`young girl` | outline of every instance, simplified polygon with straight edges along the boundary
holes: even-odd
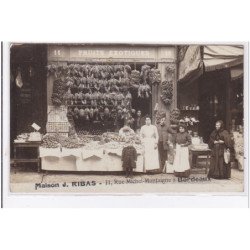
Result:
[[[174,139],[174,144],[176,148],[176,153],[173,166],[174,166],[174,170],[175,176],[180,177],[188,177],[190,174],[189,154],[189,150],[188,147],[191,143],[191,139],[190,135],[186,132],[186,126],[184,125],[179,125],[178,129],[178,133],[176,135]]]

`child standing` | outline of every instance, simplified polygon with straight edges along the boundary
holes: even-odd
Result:
[[[126,177],[131,177],[132,179],[133,173],[133,169],[137,168],[136,167],[137,156],[137,152],[134,146],[133,147],[133,142],[131,142],[127,141],[124,148],[123,147],[122,156],[122,162],[123,162],[122,166],[126,174]]]
[[[185,125],[179,125],[178,129],[178,133],[176,135],[174,139],[174,144],[176,148],[176,152],[174,162],[174,172],[175,176],[180,177],[188,177],[190,174],[189,152],[188,146],[191,144],[191,138],[189,134],[188,134],[186,130],[187,130]]]

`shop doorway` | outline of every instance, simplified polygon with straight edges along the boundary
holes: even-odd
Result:
[[[142,98],[138,97],[138,90],[134,89],[131,89],[132,100],[131,105],[132,109],[135,109],[136,111],[140,110],[142,114],[143,117],[148,116],[150,116],[152,120],[152,86],[151,88],[151,96],[150,94],[149,98]],[[135,69],[141,72],[141,67],[146,64],[139,64],[137,65],[130,65],[132,69]],[[154,64],[146,63],[148,65],[152,68],[154,67],[158,67]]]
[[[203,138],[205,142],[208,142],[210,134],[214,130],[216,121],[221,120],[224,122],[226,130],[228,127],[228,114],[229,116],[228,107],[229,103],[227,101],[227,96],[229,83],[230,75],[228,70],[217,70],[219,71],[208,72],[204,73],[200,80],[199,89],[199,104],[200,108],[199,117],[200,122],[199,129],[199,133]]]

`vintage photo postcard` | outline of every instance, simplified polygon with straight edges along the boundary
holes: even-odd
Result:
[[[9,105],[10,109],[9,122],[9,166],[5,166],[9,171],[9,194],[58,194],[62,193],[97,194],[142,194],[149,193],[171,195],[196,193],[223,194],[246,194],[246,164],[244,140],[248,140],[245,135],[244,113],[246,101],[244,59],[246,44],[106,44],[65,44],[9,43]]]

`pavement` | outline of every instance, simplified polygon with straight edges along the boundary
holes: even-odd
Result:
[[[174,195],[198,193],[209,193],[230,194],[235,193],[238,195],[244,191],[244,172],[237,169],[232,169],[231,178],[227,180],[222,180],[208,179],[204,171],[201,170],[193,171],[189,178],[178,178],[171,174],[136,174],[131,178],[127,178],[121,173],[117,173],[77,172],[44,172],[38,173],[34,168],[24,165],[26,166],[11,167],[10,176],[10,191],[16,193],[31,193],[50,194],[57,193],[94,194],[143,194],[147,193],[164,194],[170,194]]]

